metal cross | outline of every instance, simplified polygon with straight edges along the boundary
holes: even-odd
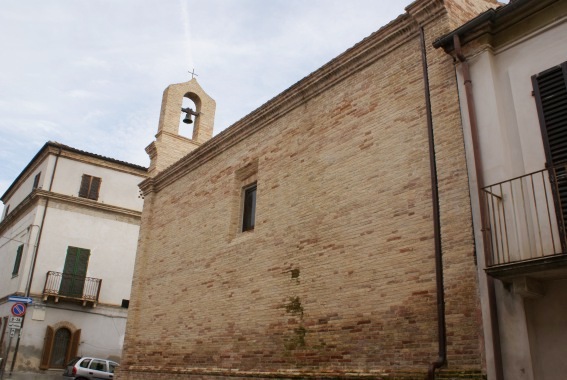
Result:
[[[194,72],[194,68],[193,67],[192,71],[188,71],[192,76],[192,80],[195,76],[199,76]]]

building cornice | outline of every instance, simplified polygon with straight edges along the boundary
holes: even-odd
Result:
[[[103,203],[88,199],[65,195],[40,189],[36,189],[20,202],[16,208],[10,212],[0,224],[0,235],[14,223],[12,222],[19,220],[31,208],[37,205],[42,201],[52,200],[57,202],[71,204],[80,208],[87,208],[92,210],[115,214],[120,216],[129,217],[136,219],[141,219],[141,211],[139,211]]]
[[[445,13],[444,2],[440,0],[417,0],[406,8],[406,12],[371,35],[267,102],[172,165],[152,178],[148,178],[140,184],[141,190],[146,194],[153,191],[159,191],[231,147],[262,129],[283,116],[349,77],[354,75],[418,35],[420,25],[429,22]]]
[[[139,211],[103,203],[93,200],[51,192],[41,190],[37,190],[38,196],[52,200],[72,204],[81,207],[86,207],[94,210],[112,213],[124,216],[134,217],[140,219],[141,217],[141,211]]]
[[[440,15],[446,13],[445,4],[445,0],[416,0],[405,8],[406,12],[411,15],[415,22],[420,25],[424,25],[432,21]]]
[[[14,221],[19,220],[22,215],[40,200],[35,196],[35,190],[26,197],[12,210],[4,218],[0,223],[0,235],[12,225]]]

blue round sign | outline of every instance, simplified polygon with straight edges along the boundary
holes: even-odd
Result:
[[[12,306],[11,310],[12,314],[17,317],[21,317],[25,315],[26,309],[26,305],[22,303],[16,303]]]

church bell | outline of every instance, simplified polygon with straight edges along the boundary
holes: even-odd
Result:
[[[187,124],[192,124],[193,122],[191,115],[198,116],[200,112],[196,112],[191,109],[192,108],[186,107],[188,108],[182,108],[181,111],[186,113],[186,115],[183,120],[184,123]]]
[[[183,123],[189,124],[193,123],[191,116],[191,114],[187,113],[184,119],[183,118]]]

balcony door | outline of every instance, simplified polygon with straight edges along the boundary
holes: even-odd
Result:
[[[532,82],[545,149],[547,164],[550,174],[550,178],[556,188],[555,199],[558,221],[564,236],[567,223],[567,61],[532,77]],[[562,243],[565,252],[564,237]]]
[[[90,253],[90,250],[76,247],[68,247],[65,263],[59,291],[59,295],[77,298],[82,298]]]

